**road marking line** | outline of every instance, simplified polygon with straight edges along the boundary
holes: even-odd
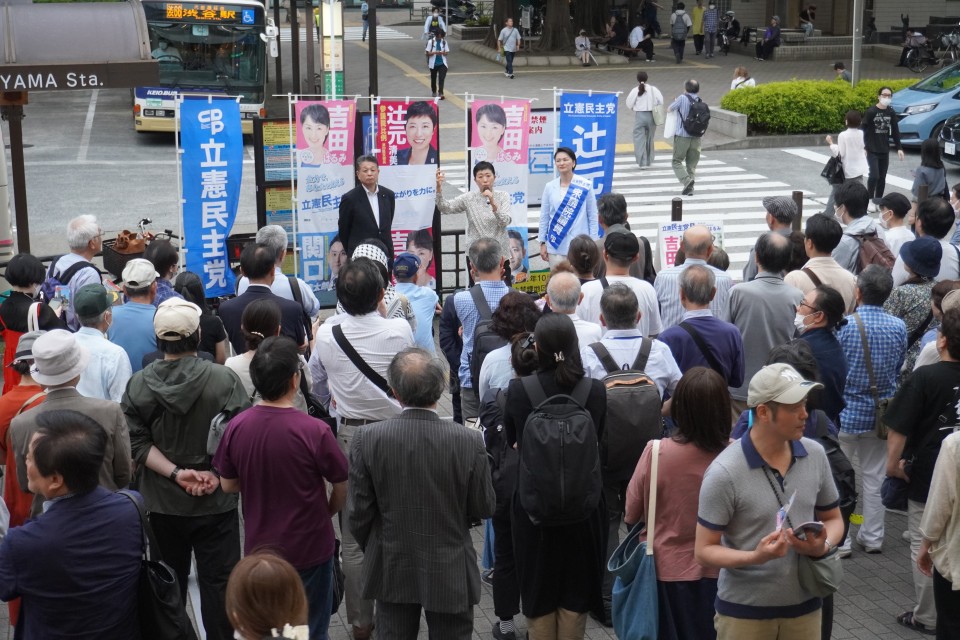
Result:
[[[793,155],[822,164],[824,164],[829,160],[830,156],[807,149],[799,148],[788,148],[782,150]],[[913,185],[912,181],[894,176],[887,175],[886,179],[886,183],[904,189],[911,190]]]
[[[99,90],[93,88],[91,95],[82,135],[78,151],[77,161],[82,162],[86,160],[92,131],[93,122],[95,114]]]

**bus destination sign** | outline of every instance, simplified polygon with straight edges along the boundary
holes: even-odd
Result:
[[[164,19],[186,22],[232,24],[247,24],[251,22],[250,18],[247,14],[252,13],[252,9],[246,8],[236,5],[229,5],[194,3],[166,3],[164,6],[165,10]]]

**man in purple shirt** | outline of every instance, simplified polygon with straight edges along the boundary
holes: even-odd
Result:
[[[270,547],[298,570],[308,597],[310,638],[327,638],[331,607],[331,581],[335,539],[332,518],[343,506],[346,499],[347,461],[328,425],[294,408],[293,401],[299,389],[302,369],[297,347],[289,337],[268,337],[257,350],[250,367],[251,377],[263,401],[231,419],[214,459],[214,466],[221,474],[221,488],[228,493],[241,492],[245,529],[245,554],[259,547]],[[329,500],[325,488],[326,481],[334,485]]]
[[[725,379],[729,387],[739,387],[743,382],[744,374],[743,343],[739,329],[734,325],[716,318],[710,310],[709,306],[716,292],[714,272],[708,267],[700,265],[691,265],[679,275],[680,301],[684,311],[681,322],[660,334],[659,339],[668,345],[680,369],[684,373],[692,367],[701,366],[714,369]]]

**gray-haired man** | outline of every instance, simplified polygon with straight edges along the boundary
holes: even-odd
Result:
[[[312,318],[319,312],[320,305],[310,286],[301,279],[294,276],[284,276],[281,266],[286,258],[288,243],[288,234],[281,225],[267,225],[258,230],[256,237],[256,243],[268,246],[273,249],[276,255],[275,274],[271,290],[275,295],[301,304],[306,314]],[[249,285],[249,279],[244,276],[238,282],[237,295],[243,294]]]

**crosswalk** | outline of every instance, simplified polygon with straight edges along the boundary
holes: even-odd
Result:
[[[412,36],[392,28],[383,26],[377,27],[377,40],[412,40]],[[362,37],[362,27],[358,26],[348,26],[344,28],[344,39],[348,41],[361,41]],[[280,30],[280,42],[290,42],[292,39],[292,28],[283,26]],[[306,28],[300,27],[300,42],[305,42],[307,37]],[[316,31],[314,31],[314,38],[316,38]]]
[[[684,220],[722,221],[724,226],[724,248],[731,260],[730,274],[737,280],[758,236],[767,231],[762,200],[768,196],[792,196],[794,189],[788,184],[722,161],[704,154],[698,164],[695,195],[682,198]],[[679,196],[681,189],[671,167],[671,155],[660,154],[655,156],[653,168],[642,171],[638,169],[632,155],[616,156],[612,189],[626,198],[631,230],[647,238],[656,252],[658,224],[670,222],[673,199]],[[460,189],[468,189],[466,168],[461,164],[444,168],[447,182]],[[824,205],[809,192],[804,192],[803,205],[804,218],[821,211]],[[528,226],[535,228],[539,225],[540,209],[535,207],[528,210]]]

